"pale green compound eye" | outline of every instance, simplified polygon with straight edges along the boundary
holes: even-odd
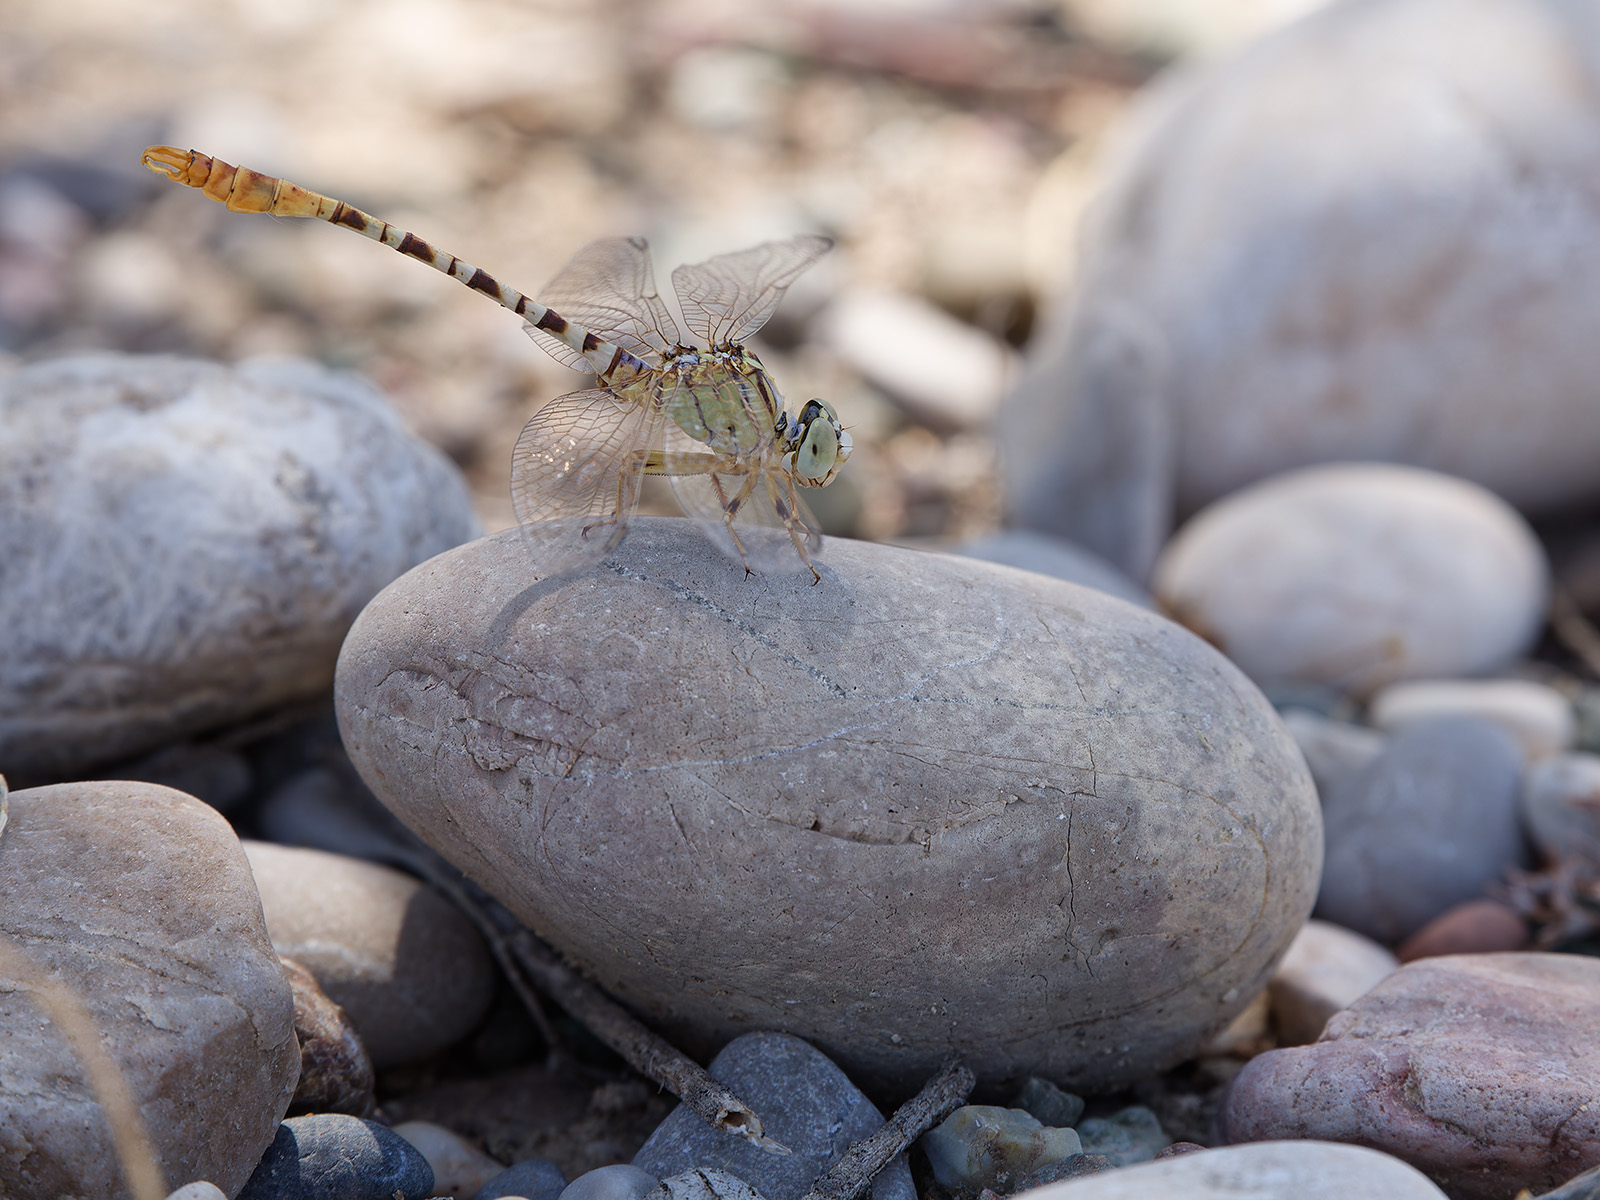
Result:
[[[800,444],[795,453],[795,472],[807,480],[822,481],[834,470],[838,460],[840,445],[839,437],[831,422],[823,418],[810,420]]]

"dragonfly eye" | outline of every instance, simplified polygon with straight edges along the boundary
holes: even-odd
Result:
[[[793,454],[793,471],[799,477],[797,481],[806,486],[823,486],[829,483],[838,469],[848,457],[851,449],[849,435],[843,432],[833,411],[825,402],[813,399],[805,405],[797,422],[798,445]]]

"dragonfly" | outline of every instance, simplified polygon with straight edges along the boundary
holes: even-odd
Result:
[[[517,519],[535,540],[542,569],[554,576],[592,565],[620,545],[638,505],[644,475],[666,476],[681,507],[720,548],[745,566],[780,572],[798,560],[820,582],[813,558],[822,545],[822,531],[798,491],[830,484],[851,455],[852,439],[830,404],[813,397],[792,416],[760,358],[742,343],[766,323],[795,279],[833,245],[822,236],[802,235],[675,268],[671,277],[687,337],[657,291],[647,243],[641,238],[605,238],[587,245],[548,283],[539,303],[453,255],[346,203],[276,177],[171,146],[150,146],[143,152],[144,165],[239,212],[320,219],[348,228],[441,271],[524,318],[526,333],[559,363],[595,375],[594,385],[550,400],[524,426],[513,453],[511,492]]]

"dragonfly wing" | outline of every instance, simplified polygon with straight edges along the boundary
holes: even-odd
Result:
[[[513,456],[511,483],[513,507],[520,523],[535,543],[540,567],[552,575],[600,560],[615,534],[621,534],[637,506],[640,481],[647,453],[658,446],[665,421],[664,410],[650,398],[642,399],[612,388],[592,388],[556,397],[533,415],[520,434]]]
[[[816,519],[788,483],[787,475],[779,468],[767,469],[755,455],[748,461],[754,474],[727,472],[667,476],[683,512],[694,519],[706,537],[730,557],[762,572],[775,574],[804,570],[806,566],[797,552],[790,531],[792,527],[809,555],[819,552],[823,538]],[[666,449],[704,452],[705,447],[684,435],[668,422]],[[731,530],[726,515],[728,506],[738,503]],[[778,510],[778,503],[791,515],[787,522]]]
[[[833,244],[831,239],[814,235],[800,235],[785,241],[768,243],[743,251],[717,256],[698,264],[686,264],[675,269],[672,278],[685,322],[691,332],[713,346],[744,339],[767,322],[792,282]]]
[[[664,353],[683,340],[676,324],[657,291],[647,243],[641,238],[607,238],[585,245],[537,296],[539,302],[573,323],[649,362],[658,364]],[[530,323],[524,327],[531,338],[561,363],[585,371],[594,370],[580,352]]]

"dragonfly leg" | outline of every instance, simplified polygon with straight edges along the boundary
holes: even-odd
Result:
[[[746,549],[733,525],[733,521],[754,490],[758,477],[753,473],[746,473],[744,481],[737,493],[730,499],[725,490],[718,473],[712,472],[709,477],[723,512],[723,521],[745,567],[747,577],[753,574],[748,564]]]
[[[627,532],[628,520],[638,499],[640,468],[631,464],[647,461],[650,456],[646,454],[635,454],[631,463],[618,471],[616,508],[612,514],[584,526],[581,532],[582,538],[587,539],[593,530],[608,527],[612,529],[603,551],[609,554],[621,544]]]
[[[793,476],[784,471],[783,476],[785,488],[788,494],[788,503],[781,497],[777,480],[769,472],[766,479],[769,495],[775,510],[781,518],[795,548],[802,560],[813,575],[813,586],[819,583],[821,578],[810,558],[805,546],[806,530],[798,515],[799,503]]]

